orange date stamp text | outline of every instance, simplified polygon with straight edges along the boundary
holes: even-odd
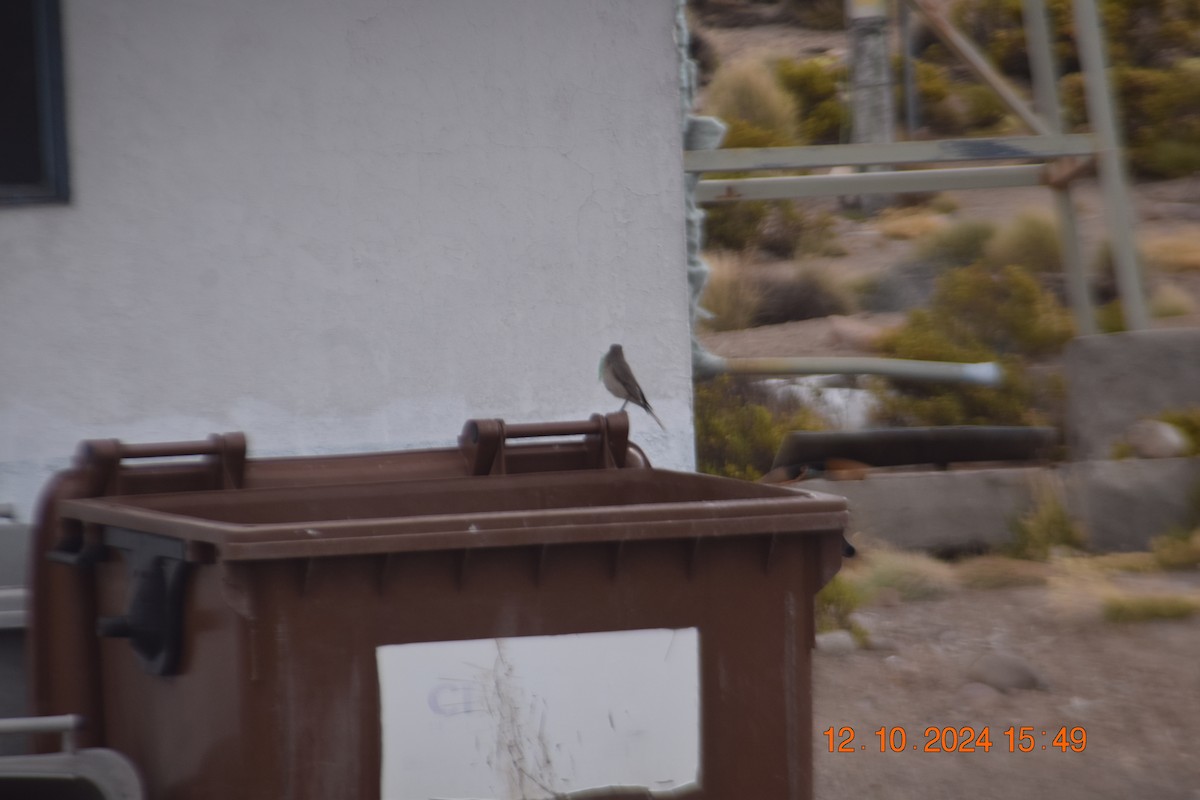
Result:
[[[1087,731],[1081,726],[1068,727],[1010,726],[1001,730],[993,742],[991,725],[978,728],[970,726],[926,726],[919,738],[903,726],[881,726],[870,735],[859,738],[854,726],[829,726],[823,732],[829,753],[881,752],[966,753],[989,752],[995,747],[999,752],[1026,753],[1037,751],[1083,752],[1087,744]]]

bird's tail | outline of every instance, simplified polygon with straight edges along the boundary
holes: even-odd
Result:
[[[647,403],[644,407],[647,412],[656,422],[665,433],[666,430],[665,426],[648,404]]]

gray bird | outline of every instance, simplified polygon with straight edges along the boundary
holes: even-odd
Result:
[[[654,412],[625,359],[622,346],[614,343],[600,363],[600,376],[606,388],[615,396],[624,401],[621,410],[630,402],[642,408],[653,417],[664,431],[665,427]]]

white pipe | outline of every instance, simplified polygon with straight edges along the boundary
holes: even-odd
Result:
[[[723,374],[754,375],[812,375],[835,374],[868,374],[910,380],[996,386],[1003,382],[1003,371],[997,362],[959,363],[865,357],[779,357],[726,359],[703,351],[694,353],[694,375],[699,378],[708,378]]]

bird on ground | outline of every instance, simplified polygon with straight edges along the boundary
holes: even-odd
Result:
[[[642,408],[665,430],[664,426],[652,409],[625,358],[621,344],[613,344],[600,362],[600,377],[608,391],[624,401],[621,410],[630,402]]]

